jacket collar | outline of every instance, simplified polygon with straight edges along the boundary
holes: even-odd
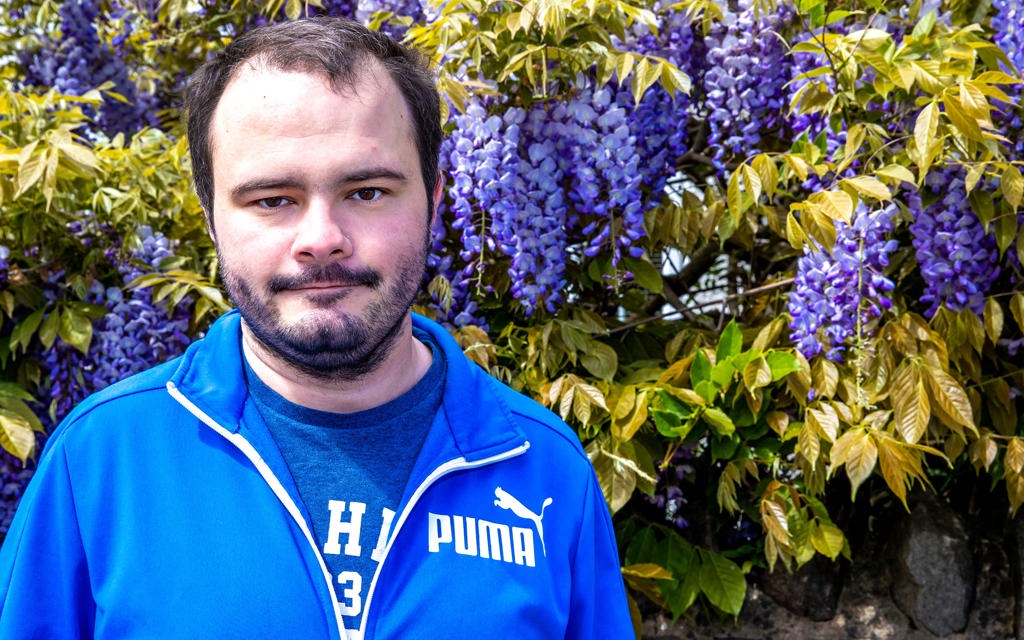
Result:
[[[483,459],[523,444],[526,437],[513,420],[511,410],[498,390],[500,384],[464,355],[458,344],[444,327],[418,314],[413,314],[413,327],[430,335],[441,349],[447,361],[442,410],[426,441],[417,466],[463,457],[468,461]],[[248,395],[242,364],[241,331],[241,315],[235,310],[222,316],[210,328],[204,338],[189,347],[171,380],[188,399],[228,431],[241,432],[246,421],[241,420]],[[251,434],[261,441],[264,434]]]

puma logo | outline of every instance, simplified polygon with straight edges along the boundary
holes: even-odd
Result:
[[[494,505],[506,510],[510,510],[516,516],[532,521],[535,525],[542,547],[542,552],[546,558],[546,550],[542,522],[544,511],[553,501],[551,497],[546,498],[543,503],[539,514],[536,514],[523,505],[520,501],[500,487],[496,487],[495,492],[496,499]]]

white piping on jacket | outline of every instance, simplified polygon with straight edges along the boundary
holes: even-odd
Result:
[[[179,391],[172,381],[168,381],[166,386],[170,395],[191,413],[234,445],[250,460],[300,528],[315,553],[332,598],[335,620],[340,640],[348,640],[342,616],[337,604],[337,599],[333,584],[333,577],[327,568],[316,542],[297,506],[279,480],[251,443],[242,435],[225,428],[193,403]]]
[[[170,395],[192,414],[235,446],[250,460],[300,528],[315,554],[331,595],[336,624],[340,640],[351,640],[363,638],[378,577],[399,531],[419,499],[434,482],[451,472],[475,468],[502,461],[525,453],[530,447],[529,441],[505,452],[469,463],[462,457],[451,460],[436,467],[417,487],[392,529],[389,538],[368,589],[358,632],[346,630],[334,587],[333,576],[327,568],[317,544],[307,524],[290,495],[253,445],[239,433],[226,429],[182,394],[173,382],[168,381],[166,386]]]
[[[526,440],[523,444],[507,451],[490,457],[472,462],[468,462],[462,457],[453,459],[436,467],[417,487],[393,528],[390,534],[382,556],[377,566],[365,599],[359,632],[357,638],[363,638],[368,620],[373,597],[378,578],[399,531],[407,519],[413,508],[425,491],[435,482],[442,477],[454,471],[476,468],[509,459],[525,453],[530,447],[530,442]]]

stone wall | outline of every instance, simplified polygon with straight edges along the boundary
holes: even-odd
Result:
[[[1021,582],[1024,542],[1024,515],[995,528],[971,520],[931,494],[912,496],[909,513],[902,509],[875,522],[857,543],[852,562],[813,561],[791,574],[780,568],[755,578],[738,621],[724,620],[700,611],[675,623],[656,611],[645,619],[644,640],[716,639],[723,640],[801,639],[806,640],[854,639],[859,640],[930,640],[937,637],[955,640],[1024,640],[1021,621],[1024,616]]]

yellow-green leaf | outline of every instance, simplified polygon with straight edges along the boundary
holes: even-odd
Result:
[[[831,397],[835,395],[839,378],[839,371],[835,364],[823,358],[817,358],[812,366],[812,387],[817,393],[818,397]]]
[[[785,436],[789,423],[790,419],[788,414],[782,411],[770,411],[765,416],[766,421],[772,429],[774,431],[781,437]]]
[[[772,371],[764,357],[759,357],[755,358],[744,367],[743,374],[744,382],[748,389],[754,389],[766,386],[772,382]]]
[[[924,173],[932,163],[932,158],[930,150],[936,136],[940,113],[937,103],[933,101],[928,103],[920,112],[915,122],[914,139],[920,159],[919,163],[922,171],[922,180]]]
[[[943,99],[943,104],[945,108],[945,114],[952,124],[965,136],[977,142],[984,142],[985,138],[982,133],[980,126],[977,119],[966,112],[958,99],[950,95],[946,95]]]
[[[775,194],[779,179],[779,172],[777,166],[770,156],[764,154],[760,154],[753,159],[752,164],[754,169],[759,176],[764,192],[771,198]]]
[[[35,448],[35,435],[31,424],[23,417],[14,412],[4,409],[0,409],[0,447],[17,457],[24,462],[31,456]]]
[[[817,434],[830,442],[834,442],[838,434],[840,424],[838,415],[835,409],[831,406],[827,404],[822,404],[819,409],[808,409],[807,414],[807,423],[814,428]]]
[[[981,437],[973,442],[969,450],[970,460],[976,469],[987,471],[994,461],[998,453],[998,446],[995,441],[990,435],[986,433]]]
[[[812,468],[816,465],[820,454],[821,446],[820,437],[816,429],[812,427],[809,420],[798,433],[797,451],[805,458]]]
[[[921,370],[923,378],[926,384],[933,408],[939,409],[944,416],[955,424],[946,424],[950,427],[962,426],[976,433],[971,405],[963,389],[950,374],[940,368],[932,367],[926,367]]]
[[[909,443],[917,443],[926,431],[931,414],[931,409],[928,396],[921,381],[918,369],[905,362],[897,370],[893,380],[891,395],[897,432]]]
[[[1012,510],[1014,516],[1023,502],[1024,504],[1024,473],[1007,473],[1005,476],[1006,487]]]
[[[987,120],[989,116],[989,105],[984,93],[970,82],[963,82],[959,88],[959,101],[966,115],[976,120]]]
[[[891,192],[887,186],[876,178],[868,176],[857,176],[842,180],[841,184],[849,186],[859,193],[881,201],[886,201],[891,200]]]
[[[636,474],[634,468],[626,464],[603,449],[594,441],[587,446],[586,452],[595,470],[600,485],[610,510],[613,514],[623,507],[632,495],[636,485]]]
[[[1007,471],[1017,474],[1024,472],[1024,441],[1019,437],[1014,437],[1008,442],[1004,462]]]
[[[851,488],[852,499],[854,499],[858,488],[871,474],[875,467],[878,455],[877,446],[866,429],[858,428],[849,430],[840,437],[833,446],[831,453],[831,461],[834,469],[845,465]]]
[[[1024,332],[1024,293],[1017,293],[1010,299],[1010,305],[1011,313],[1015,320],[1020,330]]]
[[[902,165],[894,164],[890,164],[876,171],[876,175],[881,177],[893,179],[912,184],[916,183],[916,178],[910,170]]]
[[[829,522],[815,522],[811,531],[810,540],[816,551],[828,557],[834,561],[842,551],[846,543],[844,534],[837,526]]]
[[[635,563],[622,567],[621,572],[625,575],[641,578],[654,579],[672,579],[672,573],[667,569],[659,565],[652,563]]]
[[[854,203],[850,195],[842,191],[828,191],[815,194],[812,198],[813,201],[825,215],[834,220],[850,223],[854,207]]]
[[[1020,206],[1024,189],[1024,178],[1014,164],[1008,164],[1001,177],[1000,184],[1004,197],[1015,209]]]
[[[760,197],[762,189],[761,179],[758,173],[748,164],[743,164],[741,168],[743,179],[744,187],[747,193],[751,196],[752,200],[756,203]]]
[[[1004,317],[1002,309],[997,300],[993,298],[987,298],[985,304],[983,316],[985,329],[987,335],[990,341],[994,344],[1002,334],[1004,323]]]

